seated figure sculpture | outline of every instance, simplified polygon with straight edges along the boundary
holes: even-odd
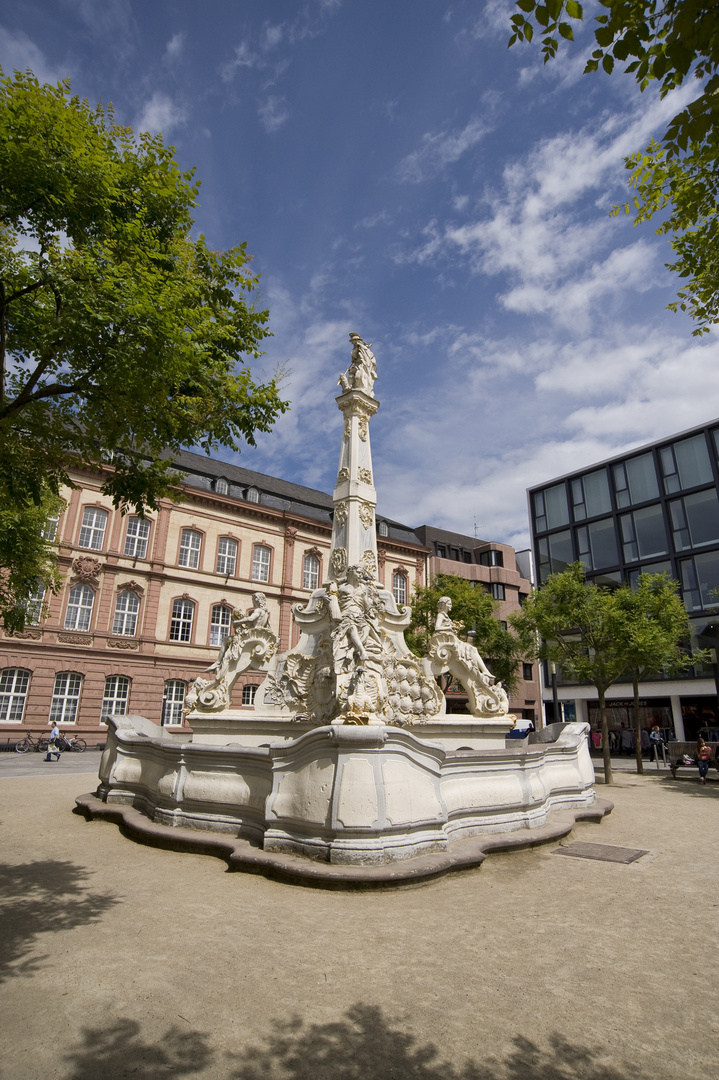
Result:
[[[370,346],[356,332],[352,332],[348,335],[353,346],[351,356],[351,362],[347,371],[340,375],[338,383],[345,392],[355,389],[362,390],[370,396],[374,397],[374,383],[377,378],[377,371],[376,360]]]
[[[245,670],[271,658],[277,648],[278,640],[270,628],[270,616],[265,595],[258,592],[253,594],[253,608],[244,617],[238,609],[233,610],[232,617],[233,635],[225,638],[221,645],[217,660],[205,670],[215,673],[211,680],[200,678],[195,680],[185,700],[185,710],[208,708],[215,710],[220,707],[229,708],[232,688],[238,676]]]
[[[434,634],[429,643],[428,659],[435,675],[451,673],[467,691],[470,712],[476,716],[495,716],[508,712],[507,694],[491,673],[474,645],[460,639],[457,633],[457,624],[452,621],[449,614],[452,606],[451,598],[446,596],[439,599]]]

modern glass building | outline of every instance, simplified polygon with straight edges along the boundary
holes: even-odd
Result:
[[[555,480],[528,491],[532,542],[539,584],[574,561],[582,561],[589,579],[608,586],[636,580],[640,573],[666,573],[678,581],[693,629],[693,644],[706,648],[719,648],[719,419]],[[693,738],[702,726],[719,726],[715,672],[711,667],[680,679],[657,679],[642,686],[644,720],[673,730],[677,738]],[[562,685],[559,690],[565,716],[596,721],[592,688]],[[629,720],[621,701],[631,698],[631,689],[624,685],[611,690],[617,725]]]

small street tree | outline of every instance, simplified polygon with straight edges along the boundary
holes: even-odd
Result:
[[[615,592],[615,597],[620,607],[624,623],[624,643],[627,670],[631,673],[633,687],[635,747],[637,772],[643,773],[639,696],[639,684],[648,677],[665,671],[669,673],[684,670],[704,660],[705,653],[688,654],[685,648],[691,637],[689,619],[678,590],[679,585],[664,574],[642,574],[636,587],[625,586]]]
[[[605,784],[613,781],[605,700],[606,691],[618,681],[626,668],[626,618],[615,591],[586,582],[581,563],[574,563],[561,573],[551,575],[545,584],[529,595],[521,610],[513,615],[510,620],[526,652],[532,652],[541,659],[558,664],[568,677],[595,686],[598,695],[605,776]]]
[[[41,545],[38,509],[68,481],[71,463],[112,461],[112,471],[103,488],[118,506],[153,507],[177,477],[166,457],[184,446],[239,448],[240,441],[253,444],[255,431],[267,431],[285,407],[275,378],[254,379],[247,358],[259,358],[269,313],[254,308],[250,298],[259,280],[247,271],[249,259],[244,244],[224,252],[211,250],[203,237],[191,235],[199,187],[190,171],[182,171],[161,136],[139,135],[115,123],[112,112],[71,96],[69,84],[41,85],[30,72],[5,78],[0,71],[0,513],[8,516],[0,529],[0,539],[16,527],[33,532],[33,551]],[[0,615],[16,620],[24,598],[17,592],[34,573],[43,584],[53,584],[51,559],[24,559],[25,546],[2,545]]]
[[[519,641],[515,635],[502,627],[498,618],[498,603],[480,586],[458,576],[440,574],[428,586],[416,587],[412,599],[412,620],[406,639],[409,646],[418,656],[426,656],[429,639],[434,632],[438,600],[443,596],[449,596],[452,601],[451,618],[460,625],[460,634],[473,634],[473,643],[497,680],[501,681],[508,692],[515,690],[518,680],[517,667],[522,655]]]

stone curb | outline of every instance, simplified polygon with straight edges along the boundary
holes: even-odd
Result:
[[[267,852],[240,838],[209,834],[183,827],[169,827],[155,823],[133,807],[124,805],[109,806],[92,793],[76,797],[77,809],[88,819],[102,819],[118,824],[124,834],[139,842],[176,851],[187,851],[226,859],[229,870],[263,874],[268,877],[300,885],[339,889],[356,888],[383,888],[423,883],[451,872],[479,866],[489,854],[524,849],[560,839],[567,835],[579,820],[599,821],[613,810],[613,802],[598,798],[591,807],[557,811],[550,815],[549,823],[538,828],[455,841],[449,852],[432,853],[389,864],[362,866],[335,865],[288,854]]]

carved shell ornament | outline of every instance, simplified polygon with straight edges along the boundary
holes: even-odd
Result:
[[[373,523],[374,517],[374,507],[369,502],[361,502],[359,508],[359,517],[365,529],[369,529]]]
[[[102,564],[98,559],[91,556],[80,556],[73,561],[72,566],[75,575],[80,582],[89,582],[97,579],[102,568]]]

